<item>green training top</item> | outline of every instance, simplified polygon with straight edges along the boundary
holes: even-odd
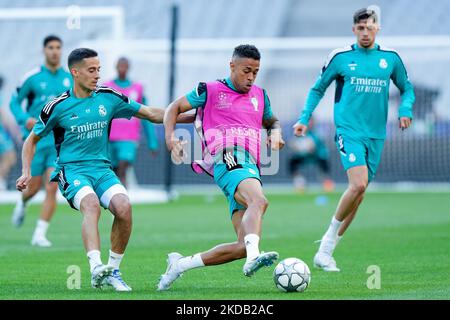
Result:
[[[384,139],[386,135],[386,126],[388,114],[389,85],[391,79],[400,91],[401,95],[401,103],[399,109],[399,117],[407,117],[412,118],[412,109],[415,99],[413,87],[408,77],[404,64],[396,51],[382,47],[377,44],[371,49],[362,48],[355,44],[348,47],[334,50],[329,56],[327,61],[322,70],[321,74],[309,93],[302,113],[299,119],[300,123],[307,125],[314,110],[319,103],[329,85],[336,80],[336,86],[334,112],[334,118],[337,134],[350,135],[354,137],[361,137],[379,139]]]
[[[88,98],[78,98],[74,96],[73,89],[64,93],[47,104],[42,110],[40,117],[33,130],[39,137],[44,137],[54,131],[55,145],[57,152],[57,166],[60,167],[69,164],[90,165],[110,163],[109,154],[109,132],[111,123],[114,118],[130,118],[137,113],[141,105],[115,90],[108,87],[98,87]]]
[[[11,111],[19,125],[21,126],[24,140],[27,137],[30,131],[25,128],[26,121],[30,118],[38,119],[41,111],[45,104],[69,89],[72,85],[72,76],[64,68],[60,67],[54,73],[44,65],[32,70],[25,75],[11,99],[10,106]],[[49,147],[53,146],[53,137],[49,136],[39,142],[40,147],[46,146]],[[21,107],[24,100],[26,100],[26,106],[25,110]]]

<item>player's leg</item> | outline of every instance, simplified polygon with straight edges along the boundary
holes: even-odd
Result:
[[[11,139],[3,128],[0,123],[0,190],[6,190],[7,186],[6,179],[9,172],[12,167],[16,162],[17,158],[16,153],[14,148],[14,144]]]
[[[26,207],[29,200],[31,200],[40,189],[43,181],[45,172],[47,168],[53,166],[54,159],[56,158],[56,151],[53,151],[54,155],[50,164],[48,156],[50,148],[40,148],[41,144],[37,144],[36,153],[31,163],[31,175],[32,177],[29,186],[22,192],[22,196],[17,202],[13,212],[12,223],[18,228],[23,222],[25,217],[26,211]]]
[[[37,194],[41,187],[42,183],[42,176],[40,175],[38,176],[32,176],[30,180],[29,184],[25,190],[21,193],[20,197],[17,201],[12,214],[11,221],[14,226],[18,228],[23,224],[25,217],[26,213],[26,209],[29,200]]]
[[[237,236],[237,241],[230,243],[224,243],[216,246],[207,251],[201,253],[197,253],[190,256],[183,256],[179,253],[175,252],[170,253],[167,260],[168,266],[166,272],[161,276],[157,287],[159,291],[167,290],[173,282],[185,272],[189,270],[205,266],[219,265],[243,258],[246,256],[246,251],[244,241],[244,234],[242,226],[242,220],[245,210],[242,209],[234,211],[232,218],[232,223]]]
[[[361,203],[364,197],[364,195],[363,193],[359,199],[358,199],[357,203],[354,208],[350,213],[343,221],[340,227],[338,232],[338,236],[336,246],[352,222]]]
[[[381,159],[382,152],[384,145],[384,140],[378,139],[368,139],[366,146],[368,151],[367,154],[367,168],[368,184],[372,181],[375,176],[377,169]],[[362,201],[364,197],[364,192],[356,202],[354,209],[345,217],[342,224],[339,229],[338,234],[338,241],[339,241],[352,222]]]
[[[246,255],[246,250],[244,242],[244,230],[242,227],[242,221],[245,211],[246,210],[238,210],[233,213],[232,219],[232,223],[235,230],[238,239],[234,242],[221,244],[205,252],[201,253],[201,258],[205,266],[216,265],[230,262],[236,260],[244,258]]]
[[[263,216],[269,204],[268,201],[264,195],[260,180],[253,178],[247,178],[239,183],[238,187],[234,196],[237,202],[247,207],[242,219],[241,225],[244,235],[244,242],[246,249],[246,261],[243,267],[244,275],[251,276],[262,267],[270,265],[278,258],[278,252],[271,252],[261,253],[259,249],[259,243],[261,235],[262,223]]]
[[[113,274],[105,279],[105,283],[113,287],[117,291],[130,291],[132,290],[121,277],[120,266],[123,256],[131,234],[132,226],[132,210],[127,194],[116,194],[112,199],[109,208],[114,215],[114,220],[111,233],[111,247],[108,264],[113,267]]]
[[[104,279],[108,276],[112,274],[113,268],[102,263],[100,249],[100,239],[98,227],[98,223],[100,216],[100,202],[92,186],[96,181],[94,176],[97,171],[96,168],[86,167],[88,168],[79,167],[65,168],[58,173],[57,179],[59,188],[62,194],[73,208],[80,211],[82,215],[82,237],[90,267],[91,277],[91,285],[96,288],[102,287]]]
[[[16,152],[12,149],[5,152],[4,153],[0,152],[0,190],[6,190],[7,185],[6,183],[6,179],[10,170],[14,165],[16,162]]]
[[[330,176],[330,168],[329,163],[327,158],[325,158],[317,157],[317,160],[316,160],[322,175],[322,183],[324,191],[329,192],[333,191],[335,186],[334,182],[333,181]]]
[[[130,291],[132,290],[121,277],[120,267],[132,230],[132,209],[126,189],[120,183],[117,177],[112,171],[108,170],[99,180],[98,185],[95,190],[100,199],[100,203],[104,208],[108,208],[113,215],[114,219],[110,236],[111,246],[108,263],[113,269],[112,275],[105,278],[104,284],[112,286],[117,291]]]
[[[83,187],[75,197],[74,206],[78,207],[83,216],[82,227],[82,238],[90,265],[91,277],[91,285],[95,288],[101,288],[106,277],[110,276],[114,269],[108,265],[104,265],[101,260],[100,245],[100,239],[98,227],[98,223],[100,216],[100,204],[98,198],[91,187]]]
[[[356,212],[360,204],[368,183],[367,176],[367,166],[357,166],[347,170],[347,172],[349,183],[348,187],[341,197],[337,207],[336,211],[328,228],[321,240],[320,246],[318,251],[314,258],[314,262],[315,266],[321,268],[326,271],[339,271],[332,256],[337,244],[339,241],[338,233],[344,220],[348,217],[351,219],[351,214]],[[348,223],[352,222],[348,219]]]
[[[290,159],[289,164],[289,170],[293,179],[293,183],[294,187],[297,192],[304,192],[306,188],[306,181],[305,177],[301,174],[300,169],[300,167],[304,164],[305,158],[305,157],[298,155]]]
[[[46,170],[45,175],[45,198],[42,204],[40,217],[37,222],[33,236],[30,244],[41,247],[50,247],[52,244],[47,238],[46,234],[51,220],[54,214],[56,208],[57,200],[56,198],[58,186],[56,182],[50,181],[50,175],[55,169],[51,167]]]
[[[326,271],[339,271],[335,261],[332,256],[335,248],[339,240],[338,236],[338,232],[345,218],[359,207],[360,199],[364,194],[367,187],[368,181],[367,154],[367,148],[365,142],[361,140],[349,139],[339,136],[337,143],[343,166],[347,173],[348,179],[348,186],[341,197],[334,215],[328,228],[321,240],[319,249],[314,258],[314,265]]]

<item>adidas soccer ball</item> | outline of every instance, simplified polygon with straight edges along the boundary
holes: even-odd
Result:
[[[274,281],[276,286],[280,291],[285,292],[302,292],[306,290],[311,280],[311,276],[309,268],[307,264],[301,260],[296,258],[287,258],[278,263],[274,271],[273,276]]]

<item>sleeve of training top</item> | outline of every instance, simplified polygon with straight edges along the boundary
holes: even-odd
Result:
[[[339,59],[332,52],[328,58],[323,68],[319,77],[309,92],[301,115],[298,120],[299,123],[306,125],[308,124],[313,112],[323,97],[326,91],[329,86],[337,77],[339,75],[338,70],[338,63],[335,61]]]
[[[412,111],[415,100],[414,88],[408,77],[406,69],[400,57],[395,53],[395,64],[391,78],[396,86],[399,90],[401,95],[401,102],[399,108],[399,117],[407,117],[412,119],[413,115]]]
[[[31,91],[31,81],[28,77],[17,89],[12,95],[10,103],[10,108],[11,112],[19,125],[25,125],[27,120],[31,117],[29,113],[25,111],[22,107],[22,103],[24,99],[25,99],[30,95]]]
[[[196,109],[204,106],[206,102],[207,94],[207,86],[205,82],[200,82],[194,89],[185,96],[188,101],[194,109]]]

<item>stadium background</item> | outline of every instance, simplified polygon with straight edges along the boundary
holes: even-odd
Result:
[[[340,183],[337,191],[324,195],[319,186],[302,196],[293,192],[287,169],[288,149],[281,151],[280,171],[277,175],[264,177],[265,191],[270,202],[269,212],[265,216],[261,249],[277,250],[282,258],[299,257],[311,266],[313,281],[305,294],[282,295],[275,287],[272,278],[273,268],[266,268],[250,280],[242,277],[242,261],[190,271],[167,292],[155,292],[155,283],[166,267],[166,253],[176,250],[184,255],[199,252],[234,238],[225,198],[208,177],[194,175],[188,165],[173,167],[174,190],[180,193],[179,200],[164,204],[166,198],[161,190],[165,182],[166,162],[162,126],[157,127],[161,149],[157,158],[151,158],[142,141],[135,170],[138,187],[131,186],[130,195],[133,205],[133,234],[121,269],[125,279],[133,288],[132,295],[121,295],[109,290],[96,291],[90,287],[90,274],[80,234],[80,216],[66,204],[59,205],[49,231],[52,248],[37,248],[30,245],[30,239],[41,208],[42,195],[29,207],[24,225],[19,230],[11,226],[11,213],[19,194],[13,185],[20,172],[20,160],[9,176],[9,192],[0,191],[0,271],[0,299],[81,299],[98,300],[137,299],[154,300],[219,299],[233,303],[238,299],[257,299],[273,302],[279,299],[449,299],[450,231],[450,168],[448,161],[450,154],[450,78],[447,68],[450,58],[450,22],[447,18],[450,2],[446,0],[369,0],[179,0],[177,67],[175,95],[179,96],[191,90],[197,83],[227,76],[229,59],[234,46],[243,43],[253,43],[262,51],[262,67],[256,83],[268,90],[275,114],[281,119],[287,141],[305,98],[328,54],[332,49],[353,43],[351,15],[357,9],[374,3],[381,8],[381,30],[377,42],[399,50],[416,90],[415,117],[412,128],[402,133],[397,127],[398,90],[392,85],[387,141],[378,175],[371,186],[358,215],[335,254],[342,273],[332,274],[313,270],[312,263],[317,247],[314,243],[323,233],[338,202],[346,181],[333,141],[334,131],[332,116],[334,84],[316,110],[317,130],[329,147],[332,177]],[[8,109],[9,96],[25,73],[43,63],[42,39],[53,32],[64,39],[63,65],[72,49],[82,46],[92,47],[101,54],[103,82],[115,76],[114,64],[119,56],[125,55],[132,61],[130,79],[143,82],[151,105],[167,106],[169,93],[169,57],[172,2],[167,0],[91,0],[87,1],[51,0],[0,0],[0,74],[5,77],[2,111],[8,130],[18,133]],[[110,245],[111,216],[104,211],[99,224],[104,262]],[[379,266],[382,273],[381,290],[373,290],[368,287],[368,266]],[[80,290],[69,286],[71,267],[80,267]],[[18,154],[21,150],[21,137],[15,136]],[[318,182],[314,169],[307,176],[313,181]],[[298,313],[305,306],[298,304],[293,311]]]
[[[262,67],[256,83],[265,88],[269,94],[274,112],[282,121],[286,141],[292,137],[291,127],[297,118],[307,94],[328,54],[332,49],[353,43],[351,14],[358,8],[372,4],[381,7],[381,29],[377,42],[398,50],[403,59],[415,88],[416,98],[413,127],[404,133],[397,129],[398,90],[392,85],[387,139],[382,161],[375,182],[405,188],[428,185],[435,189],[450,181],[450,107],[450,77],[446,67],[450,59],[450,21],[444,17],[450,8],[450,2],[443,0],[433,1],[432,7],[427,0],[414,1],[400,0],[359,1],[267,0],[191,0],[176,2],[179,6],[177,66],[175,96],[185,94],[200,81],[207,81],[228,76],[229,59],[233,48],[240,43],[251,43],[260,48],[262,55]],[[76,47],[89,46],[99,51],[102,63],[102,82],[115,76],[114,63],[119,56],[128,56],[131,61],[130,79],[142,82],[150,105],[164,106],[168,105],[170,14],[173,2],[162,0],[111,0],[61,1],[0,0],[0,27],[2,31],[0,72],[5,78],[6,82],[1,94],[3,99],[2,113],[8,130],[17,132],[8,109],[10,94],[25,73],[43,62],[42,39],[49,34],[56,34],[64,39],[63,62],[65,66],[68,53]],[[143,140],[140,146],[135,171],[136,183],[160,188],[165,182],[166,163],[162,126],[157,126],[160,148],[157,157],[151,157]],[[346,181],[334,143],[334,128],[332,120],[332,109],[334,90],[333,84],[316,110],[317,131],[324,139],[330,151],[331,173],[335,180],[342,183]],[[172,180],[175,185],[212,183],[208,177],[195,175],[188,165],[174,166]],[[287,170],[288,148],[280,152],[280,169],[277,175],[263,177],[266,184],[286,185],[291,182]],[[9,176],[9,187],[14,190],[14,183],[20,172],[20,160]],[[308,168],[305,175],[313,181],[317,181],[316,169]],[[21,147],[21,139],[16,139],[18,153]]]

